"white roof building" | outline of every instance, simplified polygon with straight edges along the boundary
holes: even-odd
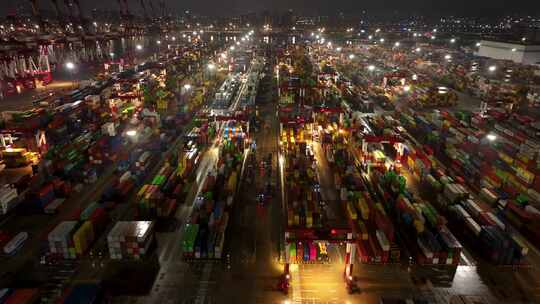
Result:
[[[480,42],[480,46],[476,55],[496,59],[513,61],[517,63],[534,65],[532,64],[540,64],[540,45],[533,45],[503,42],[484,40]]]

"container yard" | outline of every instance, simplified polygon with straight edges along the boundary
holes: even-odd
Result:
[[[428,7],[414,0],[401,8],[391,1],[378,9],[369,3],[322,7],[320,3],[310,3],[311,16],[303,8],[265,1],[228,7],[211,0],[190,8],[184,3],[120,0],[113,6],[100,1],[74,0],[59,4],[34,1],[0,4],[0,90],[0,303],[285,303],[388,303],[523,304],[540,302],[540,224],[540,85],[538,19],[531,4],[517,4],[503,12],[495,7],[481,18],[472,17],[482,4],[454,5],[452,16],[438,4]]]

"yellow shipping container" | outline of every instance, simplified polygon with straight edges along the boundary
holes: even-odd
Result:
[[[310,213],[306,215],[306,226],[307,228],[311,228],[313,225],[313,221],[312,214]]]
[[[417,232],[420,233],[424,232],[424,230],[425,228],[423,223],[419,220],[414,220],[414,222],[413,223]]]
[[[294,214],[293,210],[288,210],[288,226],[293,226],[294,222]]]
[[[369,236],[367,229],[367,228],[362,220],[358,220],[359,231],[361,236],[361,239],[364,240],[368,240]]]
[[[359,197],[358,201],[357,202],[357,206],[361,213],[362,219],[367,220],[369,219],[369,207],[367,203],[363,197]]]
[[[356,220],[358,219],[358,215],[356,211],[356,210],[352,204],[353,203],[347,202],[347,204],[346,205],[349,216],[352,220]]]
[[[500,158],[504,161],[510,165],[512,165],[514,161],[512,158],[503,152],[498,152]]]
[[[86,232],[87,228],[84,224],[73,234],[73,239],[75,251],[78,255],[82,255],[85,250],[86,250],[87,246],[87,240],[86,236],[87,230]]]
[[[228,191],[232,192],[236,190],[237,180],[237,173],[235,170],[230,176],[228,181],[227,188]]]
[[[148,187],[148,185],[146,184],[142,187],[141,188],[137,194],[137,196],[142,197],[146,191]]]

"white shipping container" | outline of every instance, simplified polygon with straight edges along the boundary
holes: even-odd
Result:
[[[527,192],[528,196],[534,201],[540,203],[540,193],[539,193],[535,190],[531,188],[527,190]]]
[[[502,230],[505,231],[506,229],[505,225],[496,215],[491,212],[488,212],[486,213],[489,218],[494,221],[497,226]]]
[[[433,252],[431,252],[428,248],[422,241],[420,238],[417,238],[417,243],[419,246],[419,247],[423,253],[428,259],[432,259],[433,257]]]
[[[477,236],[479,236],[481,232],[481,228],[479,224],[470,217],[469,217],[465,219],[465,223],[473,233]]]
[[[124,174],[123,173],[119,179],[119,182],[122,183],[126,181],[130,178],[131,178],[132,175],[130,171],[126,171]]]
[[[348,197],[348,193],[346,188],[342,187],[340,191],[340,199],[343,201],[347,201]]]
[[[380,246],[383,251],[389,251],[390,249],[390,245],[388,240],[384,233],[385,232],[379,231],[381,230],[376,230],[376,236]]]
[[[9,188],[9,190],[4,190],[1,195],[0,202],[0,214],[2,215],[6,214],[11,210],[17,206],[20,201],[18,196],[17,194],[17,190],[12,188]]]
[[[44,212],[47,214],[53,214],[57,213],[58,208],[64,203],[65,199],[63,198],[57,198],[50,203],[44,208]]]
[[[526,212],[538,215],[540,215],[540,211],[538,209],[531,205],[526,205],[524,209],[525,209]]]
[[[469,200],[464,201],[464,204],[468,212],[475,217],[476,217],[483,211],[474,201],[469,199]]]
[[[482,188],[479,194],[481,195],[479,196],[490,204],[492,204],[496,203],[498,199],[499,199],[497,195],[488,189],[486,188]]]

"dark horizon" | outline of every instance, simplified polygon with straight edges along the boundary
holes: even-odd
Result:
[[[372,14],[380,17],[410,14],[417,14],[428,17],[439,17],[452,15],[466,17],[486,17],[490,18],[518,14],[524,14],[540,11],[540,1],[515,0],[512,4],[512,10],[505,6],[505,0],[482,1],[470,1],[460,0],[449,2],[442,2],[435,4],[427,0],[414,0],[406,1],[388,0],[365,2],[346,0],[329,2],[324,0],[261,0],[257,1],[249,0],[234,0],[228,1],[206,0],[189,0],[185,1],[165,0],[167,11],[177,15],[188,9],[197,14],[212,16],[233,16],[245,14],[252,12],[261,13],[265,11],[276,12],[282,12],[292,9],[298,15],[335,15],[342,12],[348,15]],[[93,9],[118,11],[118,2],[109,0],[81,0],[81,5],[87,14]],[[12,0],[2,0],[0,4],[0,13],[4,15],[14,12],[16,8],[30,12],[30,1]],[[130,11],[136,14],[141,12],[140,1],[128,1]],[[42,10],[53,10],[51,1],[43,0],[37,2]],[[62,10],[67,11],[62,1],[60,5]],[[154,6],[157,11],[159,2],[154,1]]]

